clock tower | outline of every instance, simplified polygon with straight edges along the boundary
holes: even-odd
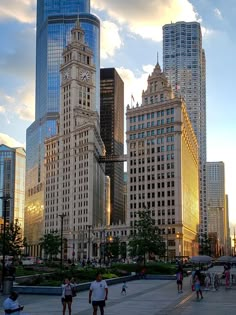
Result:
[[[71,40],[69,45],[65,49],[63,53],[63,59],[64,63],[61,67],[61,88],[66,87],[69,83],[71,86],[71,96],[73,99],[73,103],[74,105],[84,109],[95,111],[96,109],[95,97],[96,93],[95,78],[96,70],[95,66],[93,62],[93,53],[92,51],[85,42],[84,32],[80,26],[79,21],[77,21],[74,29],[72,29],[71,36]]]
[[[49,233],[54,230],[60,227],[60,218],[63,213],[63,235],[66,240],[64,251],[66,258],[86,259],[93,256],[90,231],[91,227],[100,224],[104,224],[105,194],[105,173],[104,166],[98,163],[98,158],[105,155],[105,147],[101,138],[100,133],[99,117],[96,108],[96,87],[95,80],[96,70],[93,60],[93,55],[92,51],[85,42],[84,33],[80,26],[78,20],[71,33],[71,40],[63,52],[63,63],[60,70],[61,74],[61,83],[60,114],[58,122],[58,135],[46,141],[46,156],[45,160],[46,170],[46,191],[46,195],[45,226],[45,233]],[[55,198],[52,196],[57,196],[55,205]]]

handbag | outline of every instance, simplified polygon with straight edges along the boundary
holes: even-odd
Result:
[[[72,289],[72,297],[75,297],[77,295],[76,290],[76,288],[74,286]]]

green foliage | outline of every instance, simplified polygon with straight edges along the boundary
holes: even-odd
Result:
[[[40,243],[39,243],[44,250],[44,252],[46,256],[47,259],[48,257],[50,261],[51,260],[60,253],[60,250],[61,240],[59,235],[51,233],[47,234],[46,234],[40,239]]]
[[[211,256],[211,242],[209,238],[208,237],[207,233],[206,233],[202,235],[198,235],[199,249],[199,254],[202,255],[206,255]]]
[[[106,244],[106,256],[110,258],[115,258],[116,260],[119,256],[120,252],[120,238],[118,237],[114,237],[111,241]]]
[[[147,263],[145,267],[147,275],[148,274],[159,274],[170,275],[175,274],[176,270],[176,266],[171,264],[165,263],[161,263],[157,262],[159,263]],[[136,272],[138,273],[142,271],[143,269],[143,265],[141,264],[113,264],[112,268],[112,272],[114,272],[116,274],[121,274],[125,272],[127,273]]]
[[[158,227],[155,226],[155,223],[151,217],[151,214],[149,210],[145,210],[143,211],[139,211],[138,214],[139,218],[136,223],[135,229],[137,233],[135,233],[129,237],[129,246],[130,256],[133,257],[140,256],[144,257],[144,264],[145,262],[145,257],[147,253],[162,256],[164,256],[165,252],[165,244],[162,237],[160,235]]]
[[[13,224],[13,222],[6,225],[5,236],[5,255],[13,256],[14,258],[20,255],[25,245],[26,241],[22,236],[22,231],[20,226],[18,222],[18,220],[16,220]],[[1,254],[3,250],[3,239],[4,235],[0,233],[0,244]]]

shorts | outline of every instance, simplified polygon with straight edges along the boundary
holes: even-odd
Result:
[[[200,291],[200,284],[196,283],[198,284],[195,284],[195,291]]]
[[[182,284],[182,280],[177,280],[177,284],[183,285]]]
[[[98,301],[92,301],[92,305],[94,306],[105,307],[105,300],[102,300]]]
[[[62,303],[65,303],[72,302],[72,295],[67,295],[69,296],[64,296],[66,297],[61,299]]]

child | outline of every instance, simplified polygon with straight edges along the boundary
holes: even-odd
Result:
[[[196,270],[194,277],[194,284],[197,297],[197,300],[200,301],[200,299],[199,298],[203,299],[203,297],[201,287],[200,279],[201,277],[200,270]],[[199,296],[200,294],[200,297]]]
[[[179,265],[179,267],[177,271],[176,278],[177,276],[177,285],[178,293],[183,293],[182,289],[183,281],[183,271],[181,267]]]
[[[126,289],[128,288],[125,281],[124,280],[122,287],[121,293],[122,295],[126,295],[127,294]]]

